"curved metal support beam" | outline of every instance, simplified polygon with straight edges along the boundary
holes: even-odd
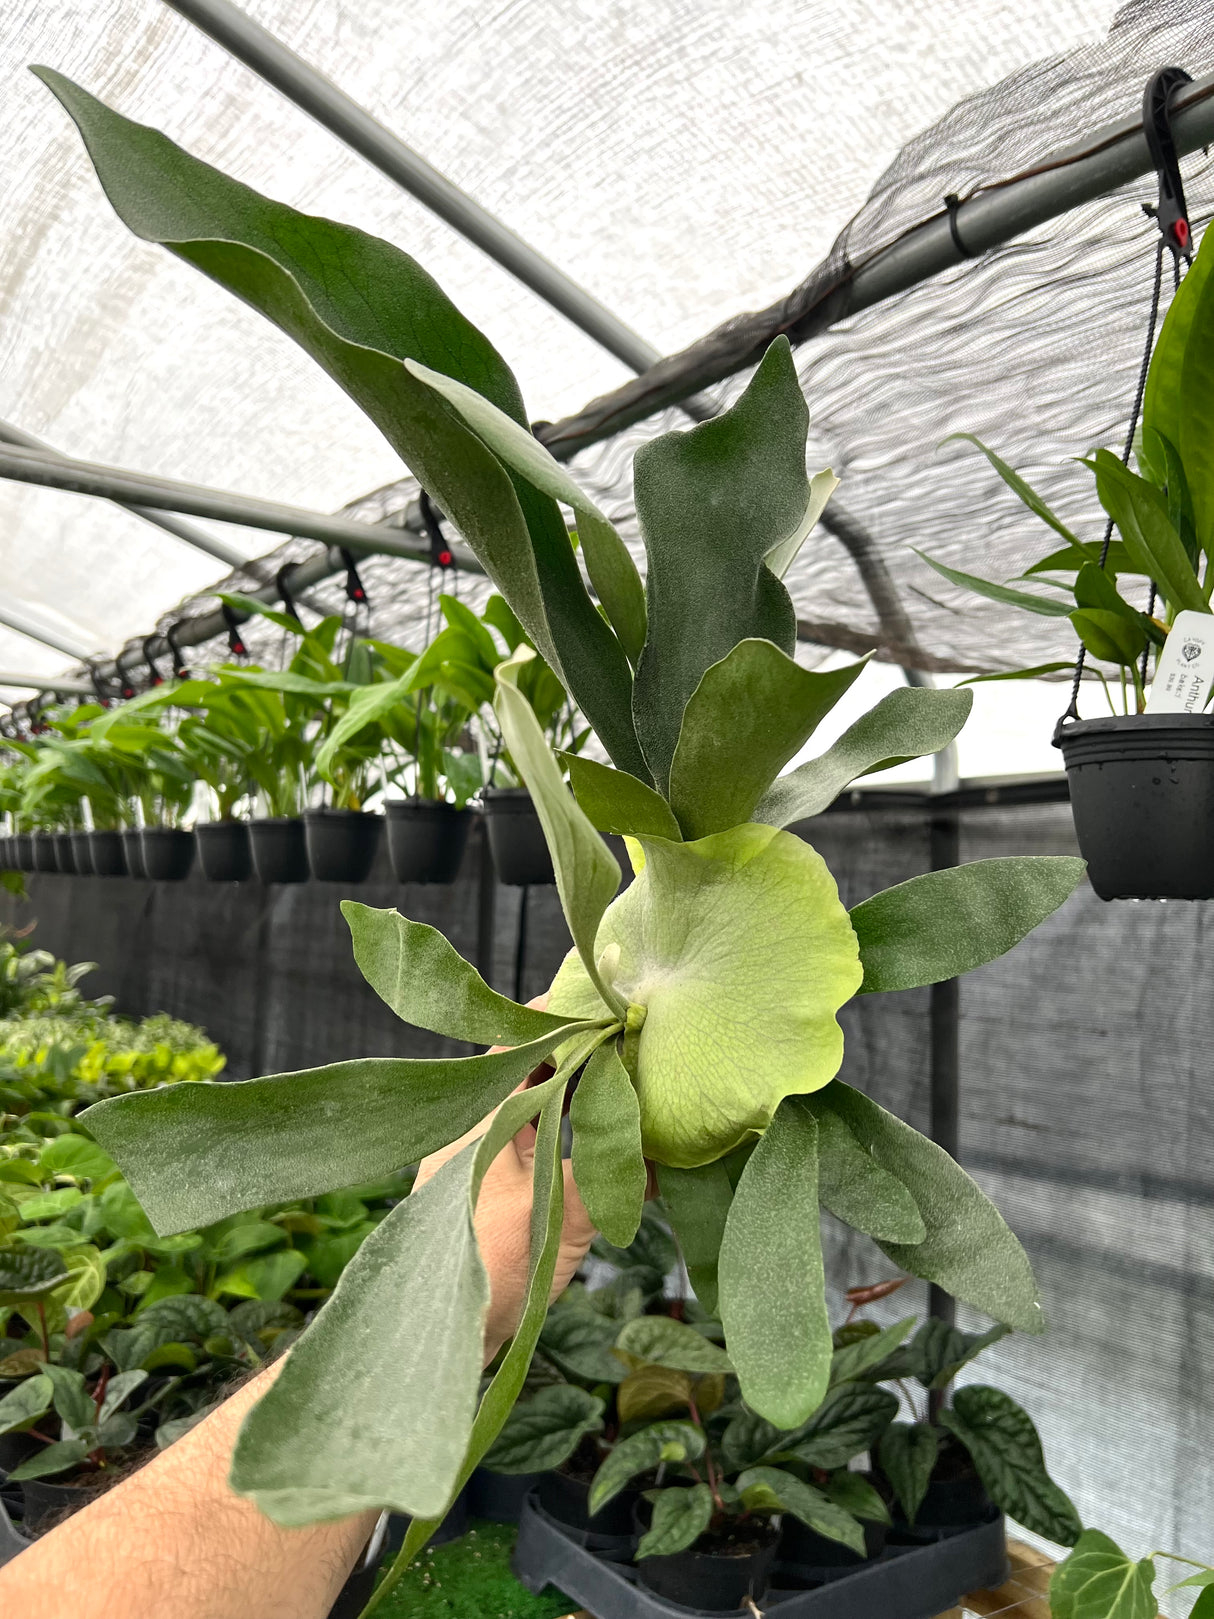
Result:
[[[94,655],[83,642],[75,641],[68,635],[40,622],[7,603],[0,605],[0,624],[32,640],[36,641],[77,661],[83,661]]]

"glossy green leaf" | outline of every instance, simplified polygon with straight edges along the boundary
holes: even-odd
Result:
[[[45,1295],[58,1286],[68,1275],[67,1267],[61,1255],[53,1249],[31,1247],[23,1243],[20,1247],[7,1247],[0,1250],[0,1305],[16,1304]]]
[[[943,1389],[954,1379],[959,1371],[987,1348],[1007,1335],[1008,1328],[1001,1324],[981,1334],[969,1334],[938,1318],[929,1318],[919,1327],[909,1351],[909,1357],[914,1367],[914,1374],[926,1389]]]
[[[991,449],[973,434],[957,432],[944,441],[961,440],[971,443],[981,451],[1003,480],[1013,491],[1026,507],[1074,547],[1079,549],[1082,544],[1030,485]]]
[[[908,1522],[913,1524],[937,1461],[939,1446],[937,1430],[929,1424],[894,1422],[886,1429],[879,1442],[880,1465],[893,1487]]]
[[[659,789],[665,787],[685,707],[705,671],[745,638],[767,639],[791,656],[797,627],[791,598],[768,564],[768,556],[801,531],[814,498],[804,467],[808,413],[786,337],[772,342],[743,394],[729,410],[689,431],[664,435],[640,447],[634,462],[635,499],[648,559],[646,590],[649,630],[634,685],[633,710],[644,753]]]
[[[176,1085],[106,1100],[87,1110],[82,1119],[122,1166],[144,1207],[161,1233],[200,1227],[245,1208],[306,1197],[396,1170],[459,1138],[505,1097],[574,1030],[558,1028],[540,1039],[501,1053],[461,1059],[362,1059],[295,1073],[220,1085]]]
[[[602,1431],[604,1402],[589,1392],[568,1384],[558,1384],[539,1391],[529,1399],[516,1405],[508,1417],[498,1437],[486,1453],[483,1464],[489,1471],[508,1475],[547,1471],[559,1467],[576,1449],[584,1436]]]
[[[90,1441],[82,1439],[60,1440],[46,1447],[10,1471],[7,1476],[9,1480],[15,1482],[52,1476],[76,1468],[86,1459],[92,1447]]]
[[[697,1379],[691,1374],[658,1365],[640,1365],[631,1371],[615,1391],[616,1412],[621,1425],[649,1421],[678,1412],[689,1412],[696,1396]]]
[[[1160,434],[1183,452],[1184,417],[1203,388],[1210,387],[1210,354],[1208,341],[1203,346],[1200,330],[1210,306],[1210,288],[1214,267],[1214,247],[1207,247],[1203,236],[1202,244],[1171,301],[1152,354],[1143,400],[1142,413],[1144,450],[1149,446],[1148,430]],[[1151,458],[1151,477],[1162,485],[1164,470]]]
[[[871,1447],[898,1412],[898,1400],[893,1394],[870,1383],[848,1382],[835,1387],[796,1436],[785,1441],[785,1447],[810,1467],[828,1470],[843,1466]]]
[[[670,770],[669,799],[685,838],[699,838],[747,822],[784,765],[799,751],[825,716],[844,695],[865,667],[864,661],[828,673],[807,670],[769,641],[750,639],[739,642],[723,659],[706,670],[687,702]]]
[[[914,1317],[909,1317],[887,1328],[834,1350],[831,1367],[831,1386],[838,1386],[862,1378],[877,1367],[904,1342],[914,1324]],[[819,1117],[820,1131],[823,1119]]]
[[[1076,633],[1091,655],[1098,660],[1128,667],[1136,663],[1148,643],[1145,631],[1122,614],[1096,609],[1081,609],[1070,614],[1071,621]]]
[[[1074,670],[1074,661],[1058,661],[1024,669],[1007,671],[991,674],[968,677],[959,684],[968,688],[975,684],[996,682],[1030,680],[1065,670]]]
[[[843,1468],[834,1471],[822,1487],[824,1492],[833,1503],[857,1518],[888,1525],[891,1521],[889,1510],[882,1496],[862,1474]]]
[[[570,475],[525,426],[498,409],[479,392],[452,378],[413,361],[406,361],[407,369],[446,399],[464,422],[513,472],[550,497],[572,507],[589,576],[608,617],[630,659],[635,663],[645,640],[646,616],[644,590],[634,562],[615,528]]]
[[[1049,1602],[1053,1619],[1157,1619],[1159,1604],[1153,1590],[1156,1566],[1149,1558],[1135,1562],[1128,1558],[1110,1537],[1090,1528],[1081,1534],[1071,1554],[1056,1566],[1049,1583]]]
[[[922,1242],[927,1232],[913,1197],[897,1178],[887,1173],[857,1141],[839,1115],[830,1107],[813,1108],[818,1124],[818,1154],[819,1198],[823,1207],[854,1228],[878,1239],[907,1243]]]
[[[662,1164],[657,1167],[659,1190],[684,1260],[692,1288],[704,1309],[714,1316],[718,1308],[718,1266],[720,1249],[734,1190],[724,1163],[719,1161],[692,1169],[681,1169]]]
[[[803,764],[776,781],[759,802],[753,818],[771,825],[783,826],[822,813],[852,781],[914,758],[938,752],[958,735],[969,715],[974,697],[967,690],[908,688],[890,693],[850,727],[824,754]]]
[[[497,670],[498,692],[495,707],[507,746],[531,794],[552,858],[562,909],[586,971],[608,1010],[622,1017],[627,1005],[601,978],[596,957],[596,934],[604,911],[620,885],[619,865],[568,789],[531,706],[517,688],[522,665],[534,655],[523,647]]]
[[[1134,567],[1155,580],[1165,598],[1174,609],[1209,611],[1199,580],[1169,515],[1166,496],[1154,486],[1130,471],[1110,451],[1099,449],[1086,464],[1095,471],[1097,491],[1101,503],[1116,523]]]
[[[743,1502],[751,1510],[788,1512],[820,1535],[846,1546],[860,1556],[865,1556],[864,1530],[850,1512],[834,1502],[821,1490],[781,1468],[760,1466],[746,1470],[734,1481]]]
[[[642,1152],[639,1105],[631,1080],[619,1056],[615,1039],[602,1044],[590,1057],[571,1100],[569,1113],[572,1132],[572,1167],[574,1179],[593,1224],[615,1245],[626,1248],[638,1233],[647,1184],[647,1171]]]
[[[94,1142],[74,1133],[57,1136],[44,1145],[39,1154],[39,1166],[45,1173],[57,1175],[69,1174],[77,1181],[99,1182],[117,1173],[117,1164]]]
[[[598,761],[581,756],[561,754],[561,762],[567,770],[576,799],[594,826],[601,832],[623,835],[649,835],[679,842],[682,836],[678,823],[665,799],[652,788],[626,772],[614,770]]]
[[[620,1324],[589,1308],[574,1308],[566,1298],[555,1305],[544,1322],[539,1341],[542,1352],[565,1376],[592,1384],[621,1382],[626,1374],[624,1363],[611,1352]]]
[[[911,878],[855,906],[849,914],[858,938],[864,971],[861,994],[920,987],[956,977],[1004,954],[1063,904],[1087,873],[1084,860],[1062,856],[1014,856],[983,860]]]
[[[687,1421],[670,1420],[653,1423],[634,1434],[617,1441],[598,1469],[589,1491],[589,1506],[591,1514],[598,1512],[636,1476],[651,1470],[664,1460],[674,1462],[699,1460],[705,1450],[705,1436],[699,1427]]]
[[[777,1426],[792,1429],[805,1421],[821,1402],[828,1384],[832,1347],[825,1302],[817,1187],[817,1129],[814,1116],[798,1098],[785,1098],[743,1170],[728,1216],[718,1264],[720,1315],[743,1397],[751,1408]]]
[[[1021,577],[1028,579],[1050,572],[1064,572],[1075,573],[1086,562],[1099,563],[1100,546],[1077,541],[1072,544],[1051,553],[1029,567]],[[1112,576],[1133,571],[1129,558],[1121,541],[1111,540],[1103,569]]]
[[[729,1373],[734,1365],[725,1351],[688,1325],[667,1316],[642,1315],[626,1323],[616,1339],[616,1348],[642,1362],[691,1373]]]
[[[41,1372],[19,1383],[0,1400],[0,1433],[7,1433],[24,1426],[42,1415],[50,1408],[53,1392],[52,1380]]]
[[[345,899],[340,906],[351,933],[355,960],[365,980],[402,1021],[447,1037],[482,1044],[523,1045],[561,1029],[568,1021],[519,1004],[494,991],[436,928],[407,919],[395,909],[377,909]]]
[[[754,1465],[779,1450],[790,1435],[744,1407],[726,1425],[720,1441],[721,1456],[727,1468],[732,1472]]]
[[[1002,604],[1022,609],[1044,617],[1066,617],[1070,610],[1069,605],[1050,597],[1012,588],[951,567],[913,547],[916,554],[938,574],[953,584],[980,596]]]
[[[53,1292],[52,1297],[57,1304],[66,1308],[88,1310],[99,1299],[106,1286],[107,1276],[106,1264],[99,1250],[90,1244],[76,1247],[63,1255],[68,1276]]]
[[[562,1096],[568,1075],[559,1073],[544,1085],[515,1094],[500,1107],[489,1129],[392,1210],[361,1248],[312,1325],[294,1346],[278,1380],[245,1420],[233,1460],[231,1484],[281,1525],[297,1525],[387,1506],[426,1520],[444,1510],[454,1490],[474,1419],[483,1358],[482,1332],[489,1299],[488,1284],[472,1222],[480,1183],[499,1150],[555,1095]]]
[[[314,762],[315,771],[326,780],[333,782],[333,767],[342,750],[367,727],[378,722],[409,701],[409,695],[413,689],[412,674],[408,673],[396,680],[358,687],[351,695],[345,710],[317,749]]]
[[[1031,1531],[1059,1545],[1075,1545],[1084,1529],[1072,1502],[1048,1475],[1039,1437],[1030,1416],[1002,1390],[980,1385],[968,1385],[955,1391],[951,1406],[940,1411],[940,1421],[968,1450],[989,1496],[1010,1517]]]
[[[1174,441],[1190,495],[1198,545],[1207,553],[1214,547],[1214,452],[1211,448],[1211,439],[1214,435],[1214,411],[1211,400],[1214,371],[1210,353],[1214,350],[1214,301],[1207,272],[1198,289],[1191,329],[1185,349],[1178,416],[1178,437]]]
[[[783,1096],[816,1089],[836,1073],[843,1053],[836,1011],[854,993],[861,975],[854,939],[833,878],[820,857],[799,838],[750,823],[690,844],[643,838],[645,867],[604,915],[595,946],[622,999],[646,1011],[636,1044],[634,1076],[641,1108],[642,1140],[647,1158],[679,1168],[693,1168],[722,1156],[768,1123]],[[598,999],[575,954],[568,956],[553,984],[548,1009],[556,1015],[594,1014]]]
[[[911,1274],[936,1284],[1004,1324],[1033,1334],[1043,1331],[1044,1323],[1032,1270],[1024,1250],[989,1199],[946,1151],[852,1088],[837,1080],[814,1104],[833,1108],[879,1165],[902,1181],[914,1197],[928,1232],[919,1244],[879,1244],[895,1265]]]
[[[393,246],[362,231],[272,202],[197,160],[154,131],[125,119],[51,69],[35,70],[76,120],[110,201],[128,228],[146,240],[158,242],[255,308],[303,347],[366,412],[468,541],[548,662],[568,679],[575,698],[620,766],[645,771],[629,712],[630,672],[623,650],[585,591],[561,513],[553,500],[522,480],[514,483],[498,459],[433,390],[406,369],[404,359],[459,370],[459,378],[524,425],[527,419],[516,382],[500,356],[416,262]]]
[[[25,1222],[56,1219],[82,1200],[83,1194],[78,1186],[68,1186],[23,1200],[21,1207],[21,1218]]]
[[[708,1484],[698,1483],[686,1488],[671,1488],[660,1491],[653,1502],[652,1526],[638,1541],[635,1557],[639,1559],[650,1556],[672,1555],[691,1547],[708,1528],[714,1509],[712,1494]]]
[[[278,1252],[254,1256],[220,1275],[214,1283],[214,1294],[271,1301],[280,1300],[298,1282],[306,1267],[306,1257],[297,1250],[291,1249]]]

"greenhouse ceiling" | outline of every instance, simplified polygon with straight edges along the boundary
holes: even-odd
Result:
[[[942,195],[1015,173],[1045,152],[1134,110],[1149,70],[1175,58],[1197,76],[1214,66],[1203,6],[1132,4],[1120,12],[1107,0],[980,0],[619,4],[545,0],[496,7],[248,0],[243,9],[582,286],[660,354],[679,349],[730,317],[777,300],[833,251],[848,220],[861,249],[938,210]],[[516,367],[533,418],[557,420],[630,376],[619,361],[160,0],[15,0],[0,19],[3,106],[0,418],[70,455],[330,513],[403,476],[399,460],[351,402],[284,337],[163,251],[130,237],[112,213],[66,117],[26,67],[42,61],[272,197],[379,232],[418,257]],[[958,518],[975,514],[1013,560],[1024,521],[1000,502],[988,470],[935,452],[946,433],[969,427],[1028,457],[1066,511],[1084,495],[1064,463],[1123,420],[1138,353],[1150,246],[1136,201],[1150,185],[1079,216],[1069,232],[1042,231],[809,343],[798,354],[815,420],[814,452],[844,475],[843,510],[859,518],[896,577],[922,639],[946,665],[983,666],[985,618],[974,613],[959,627],[907,544],[966,547]],[[66,648],[108,652],[149,629],[183,596],[205,597],[222,564],[133,516],[85,495],[0,483],[1,612],[29,621],[60,649],[0,627],[0,668],[61,674]],[[863,627],[873,608],[850,559],[834,541],[806,556],[793,582],[799,608],[815,620]],[[581,455],[573,468],[627,515],[629,450],[644,435],[686,419],[671,411]],[[253,559],[269,549],[264,532],[195,522],[228,550]],[[1190,199],[1196,221],[1208,215],[1208,168]],[[983,109],[984,142],[967,122],[965,97]],[[1110,322],[1102,349],[1091,343],[1091,318]]]

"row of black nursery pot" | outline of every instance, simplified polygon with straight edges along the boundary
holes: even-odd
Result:
[[[114,877],[127,875],[161,881],[184,880],[197,862],[207,880],[241,882],[254,876],[264,884],[301,883],[310,879],[358,884],[368,877],[385,830],[389,858],[396,880],[409,883],[451,884],[458,876],[476,811],[424,798],[386,803],[384,814],[320,808],[307,810],[302,817],[200,823],[193,831],[161,827],[122,831],[34,832],[0,837],[0,869]],[[484,793],[483,813],[494,866],[502,883],[524,886],[553,882],[553,867],[530,795],[520,789],[490,789]]]

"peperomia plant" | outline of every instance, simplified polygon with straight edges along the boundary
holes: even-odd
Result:
[[[795,608],[781,580],[836,482],[804,470],[808,416],[787,340],[771,346],[737,404],[712,421],[650,442],[635,457],[636,505],[649,563],[644,585],[618,532],[531,434],[515,380],[498,354],[408,255],[362,232],[270,202],[110,110],[58,74],[38,69],[79,125],[109,198],[127,224],[236,293],[301,343],[362,406],[466,539],[613,762],[571,761],[572,796],[521,686],[531,652],[523,646],[498,669],[495,709],[505,742],[542,819],[574,945],[541,1012],[497,995],[436,931],[391,912],[344,906],[363,976],[403,1019],[449,1037],[513,1049],[443,1061],[377,1058],[219,1087],[182,1087],[100,1103],[87,1124],[127,1173],[158,1231],[171,1232],[389,1172],[457,1139],[496,1106],[493,1124],[377,1226],[245,1425],[234,1460],[233,1484],[282,1524],[299,1524],[385,1504],[415,1516],[401,1557],[407,1562],[499,1431],[521,1388],[546,1312],[561,1223],[560,1122],[569,1096],[574,1179],[597,1226],[620,1246],[637,1231],[651,1161],[701,1302],[719,1314],[744,1401],[775,1428],[800,1429],[827,1394],[833,1349],[824,1298],[819,1207],[873,1236],[897,1264],[1021,1330],[1041,1330],[1041,1312],[1028,1259],[988,1199],[943,1150],[836,1078],[844,1048],[837,1012],[854,995],[912,988],[955,976],[1001,955],[1062,903],[1084,874],[1079,860],[994,859],[915,878],[846,910],[823,858],[784,827],[821,811],[857,776],[945,747],[969,714],[969,693],[910,689],[889,695],[821,755],[779,777],[863,667],[816,673],[795,663]],[[491,1159],[522,1125],[538,1117],[533,1242],[527,1302],[516,1334],[478,1405],[487,1285],[472,1226],[479,1186]],[[600,832],[629,836],[636,878],[619,899],[620,870]],[[572,507],[591,596],[560,506]],[[552,1076],[511,1095],[542,1062]]]

